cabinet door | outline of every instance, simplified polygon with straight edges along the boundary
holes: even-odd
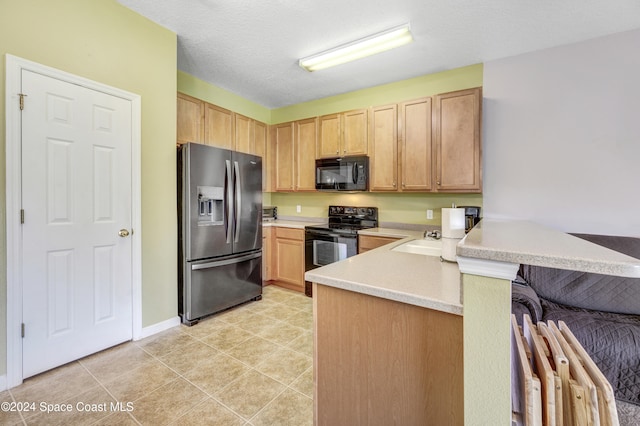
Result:
[[[315,161],[318,127],[318,121],[315,117],[310,119],[302,120],[295,122],[296,163],[296,191],[315,191]]]
[[[254,131],[254,120],[239,114],[234,114],[234,135],[235,143],[234,141],[235,150],[246,153],[254,154],[255,150]]]
[[[401,162],[400,166],[401,172],[401,190],[406,191],[432,191],[432,176],[434,172],[432,165],[432,102],[430,97],[404,103],[400,104],[400,132]]]
[[[254,125],[254,154],[262,157],[263,192],[267,192],[270,187],[269,185],[270,169],[267,146],[268,141],[267,137],[268,133],[266,124],[255,120]]]
[[[436,180],[437,190],[443,192],[481,192],[481,154],[480,150],[481,126],[481,107],[482,97],[480,88],[476,88],[438,95],[435,98],[436,118],[435,122],[436,146]]]
[[[371,107],[370,132],[370,191],[397,191],[397,138],[398,133],[397,124],[397,104],[377,107]]]
[[[358,235],[358,253],[363,253],[370,250],[383,246],[392,242],[397,241],[402,238],[388,237],[375,236],[363,235]]]
[[[276,264],[275,279],[289,286],[294,289],[302,291],[304,288],[304,249],[303,230],[300,232],[302,239],[295,239],[280,238],[276,236],[275,243],[275,250],[274,255],[276,258],[275,262]]]
[[[342,136],[341,155],[367,155],[367,109],[362,110],[358,110],[346,112],[342,114]]]
[[[330,158],[340,156],[341,123],[340,114],[331,114],[319,117],[319,133],[317,153],[317,158]]]
[[[294,191],[294,122],[278,124],[274,129],[275,141],[275,162],[274,167],[275,169],[276,191]]]
[[[177,93],[177,142],[180,144],[190,142],[204,143],[203,131],[204,102],[200,100],[181,93]]]
[[[205,103],[205,133],[204,135],[206,144],[227,149],[234,149],[233,124],[233,113],[230,111],[211,104]]]

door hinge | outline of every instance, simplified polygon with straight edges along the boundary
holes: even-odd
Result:
[[[21,325],[21,337],[24,338],[25,336],[25,325],[23,322]]]
[[[28,95],[21,93],[19,93],[19,107],[21,111],[24,110],[24,98]]]
[[[20,223],[22,224],[26,223],[24,221],[25,214],[24,213],[24,209],[21,209],[20,212]]]

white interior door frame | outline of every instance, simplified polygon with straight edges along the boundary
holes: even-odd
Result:
[[[22,240],[20,211],[22,206],[21,193],[22,179],[21,138],[21,116],[19,108],[22,70],[27,70],[128,100],[132,106],[132,153],[132,227],[134,231],[132,238],[132,333],[134,341],[142,337],[142,317],[141,220],[141,96],[43,65],[6,54],[6,97],[5,101],[6,123],[6,185],[7,289],[6,310],[7,314],[6,347],[7,352],[6,379],[7,388],[12,388],[23,382],[22,363],[22,338],[21,334],[22,312]]]

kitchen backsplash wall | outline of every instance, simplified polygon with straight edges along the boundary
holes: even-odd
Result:
[[[329,205],[371,206],[379,208],[379,222],[388,222],[435,225],[440,226],[441,222],[441,208],[450,206],[454,203],[459,206],[470,205],[482,207],[482,195],[478,194],[397,194],[375,193],[270,193],[264,197],[269,198],[271,205],[278,206],[278,217],[326,217]],[[427,209],[433,209],[433,219],[427,220]],[[299,204],[301,212],[296,212]]]

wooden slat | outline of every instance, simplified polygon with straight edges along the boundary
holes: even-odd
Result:
[[[585,396],[585,389],[574,380],[570,380],[571,408],[574,421],[574,425],[586,425],[590,424],[590,417],[588,413],[586,397]]]
[[[541,394],[541,389],[540,380],[534,376],[527,358],[526,345],[516,321],[515,315],[511,315],[512,329],[512,342],[511,346],[512,350],[512,405],[515,411],[520,414],[525,426],[542,425]]]
[[[556,425],[573,426],[572,412],[568,407],[570,397],[569,378],[570,380],[569,362],[556,339],[545,323],[540,322],[537,324],[539,333],[545,340],[549,347],[551,357],[554,363],[554,367],[557,377],[560,382],[560,389],[556,389]]]
[[[585,423],[581,423],[574,417],[574,424],[584,424],[588,426],[600,426],[600,419],[598,411],[597,388],[580,362],[578,357],[554,322],[550,321],[548,323],[549,328],[553,333],[569,361],[570,372],[573,379],[583,388],[585,401],[588,413]],[[574,397],[573,401],[575,404],[576,400]]]
[[[598,389],[599,413],[602,426],[618,425],[619,421],[612,386],[575,337],[564,321],[559,321],[559,328],[563,336],[571,346]]]
[[[532,351],[533,357],[533,366],[535,371],[540,379],[542,396],[542,408],[543,424],[550,426],[556,426],[555,401],[555,374],[547,358],[545,347],[546,346],[538,334],[537,327],[533,324],[529,315],[525,314],[523,317],[523,328],[524,336],[528,343]]]

